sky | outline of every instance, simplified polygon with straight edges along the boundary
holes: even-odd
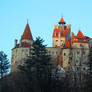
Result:
[[[12,49],[14,46],[14,40],[16,39],[20,40],[21,36],[23,33],[28,20],[29,25],[34,39],[39,36],[46,41],[43,43],[51,47],[52,45],[52,37],[54,26],[57,25],[62,16],[67,24],[71,24],[71,31],[77,34],[78,30],[80,29],[83,33],[85,35],[92,37],[92,29],[91,31],[92,23],[92,0],[0,0],[0,43],[1,43],[0,47],[0,51],[4,51],[8,56],[9,60],[11,60],[11,55]]]

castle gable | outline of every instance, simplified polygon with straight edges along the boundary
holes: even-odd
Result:
[[[77,38],[81,39],[85,39],[85,36],[82,34],[81,30],[79,30],[77,36]]]

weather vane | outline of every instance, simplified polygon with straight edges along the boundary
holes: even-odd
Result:
[[[63,18],[63,13],[61,13],[61,17]]]
[[[27,18],[27,23],[28,25],[28,21],[29,21]]]

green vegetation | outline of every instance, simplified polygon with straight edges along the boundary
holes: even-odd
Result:
[[[7,58],[7,55],[2,51],[0,51],[0,78],[3,78],[9,71],[9,66],[10,68],[9,61]]]
[[[50,67],[49,63],[51,58],[50,59],[50,55],[48,55],[46,49],[44,44],[43,46],[43,40],[39,37],[37,38],[36,39],[33,43],[33,46],[30,50],[31,56],[29,57],[28,58],[22,67],[22,65],[19,66],[19,68],[21,71],[21,72],[25,73],[26,77],[30,80],[29,81],[30,86],[32,83],[35,83],[35,86],[38,87],[38,85],[40,89],[38,90],[42,90],[42,87],[44,87],[48,84],[49,78],[51,72],[49,71],[51,70]]]
[[[43,45],[43,40],[39,37],[33,42],[33,46],[30,50],[30,54],[31,54],[28,58],[24,63],[23,65],[19,65],[19,71],[17,72],[12,73],[9,75],[5,77],[0,80],[0,92],[92,92],[92,60],[92,47],[90,50],[89,57],[88,70],[88,74],[85,75],[81,72],[83,71],[76,71],[66,72],[65,78],[61,77],[63,79],[56,78],[51,76],[52,72],[50,71],[52,70],[51,67],[52,66],[50,62],[51,60],[51,56],[49,55],[48,54],[46,50],[45,45]],[[83,58],[83,57],[81,54],[81,62]],[[82,65],[80,65],[80,70],[82,67]]]

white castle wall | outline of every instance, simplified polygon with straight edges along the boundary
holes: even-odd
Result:
[[[54,47],[58,46],[63,47],[65,43],[65,37],[62,37],[58,38],[53,38],[53,47]]]
[[[89,44],[87,43],[73,43],[72,46],[74,48],[87,48],[88,49],[89,48]]]
[[[62,66],[66,68],[66,67],[69,68],[70,64],[70,49],[63,49],[62,55],[63,57],[63,65]]]
[[[26,42],[27,43],[33,44],[33,41],[31,40],[26,39],[22,39],[20,43]]]
[[[60,48],[47,47],[46,48],[46,49],[49,55],[51,55],[53,57],[57,57],[57,55],[59,55],[62,49]]]
[[[31,54],[29,54],[30,52],[30,48],[19,47],[21,48],[16,48],[12,49],[12,57],[11,62],[12,66],[11,67],[11,71],[14,71],[14,67],[15,69],[18,65],[22,64],[21,65],[23,64],[25,59]]]
[[[85,48],[87,49],[83,48],[78,49],[80,48],[75,48],[77,49],[72,49],[72,67],[74,71],[78,71],[87,72],[88,67],[87,64],[89,60],[88,61],[89,49]]]

